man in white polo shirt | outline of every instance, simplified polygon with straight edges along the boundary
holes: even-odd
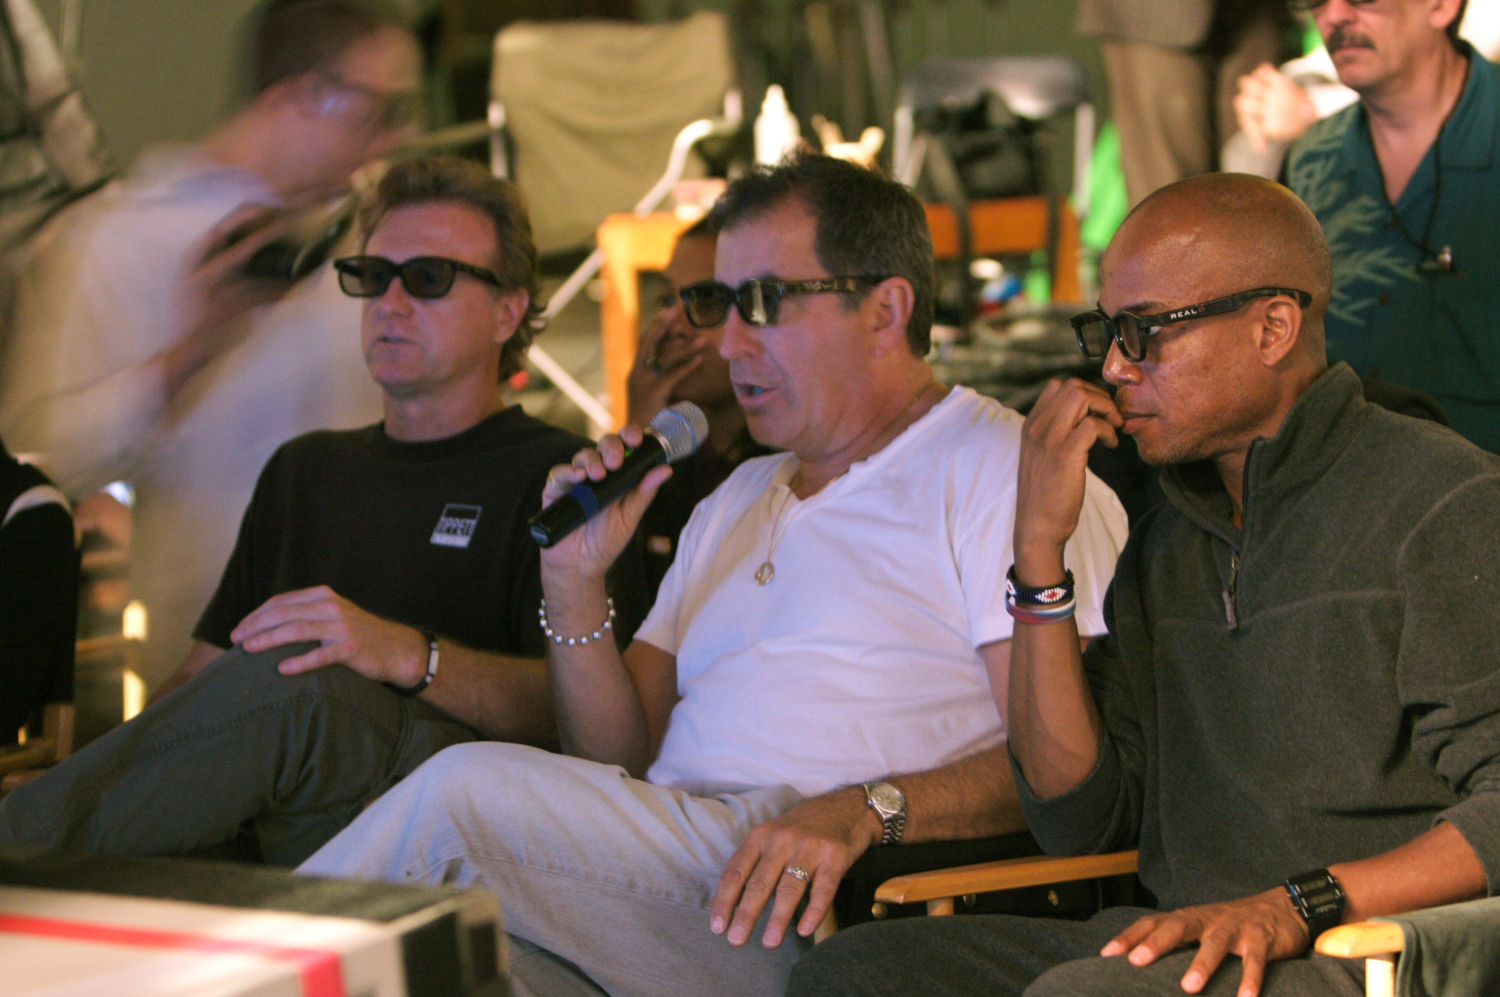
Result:
[[[932,247],[922,207],[902,186],[835,159],[808,156],[738,180],[723,198],[715,280],[682,289],[691,322],[725,327],[721,347],[754,438],[789,452],[747,461],[693,513],[650,617],[622,657],[609,637],[604,575],[668,471],[651,471],[637,491],[543,554],[544,614],[564,757],[512,745],[459,746],[433,758],[307,862],[306,873],[485,884],[502,898],[519,990],[537,994],[779,994],[850,864],[873,844],[994,835],[1024,827],[1005,749],[1004,704],[1012,620],[1005,610],[1021,418],[994,401],[937,383],[926,363],[933,298]],[[1104,633],[1101,604],[1126,532],[1124,512],[1107,488],[1092,478],[1067,558],[1083,635]],[[617,465],[639,430],[630,428],[553,471],[544,501]],[[1059,598],[1047,612],[1068,613],[1073,602]]]

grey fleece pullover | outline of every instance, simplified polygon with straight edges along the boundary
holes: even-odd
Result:
[[[1366,404],[1357,375],[1341,363],[1323,374],[1293,408],[1277,436],[1253,443],[1245,469],[1243,530],[1233,527],[1229,497],[1211,463],[1182,465],[1162,475],[1170,501],[1138,524],[1121,556],[1107,607],[1110,634],[1093,642],[1083,660],[1107,732],[1096,768],[1082,784],[1061,797],[1039,802],[1016,770],[1028,821],[1040,843],[1052,854],[1081,854],[1140,847],[1142,880],[1166,909],[1241,897],[1267,889],[1296,873],[1386,852],[1448,819],[1475,849],[1494,895],[1500,885],[1500,460],[1446,429]]]

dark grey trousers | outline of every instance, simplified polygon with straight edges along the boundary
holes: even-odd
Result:
[[[296,866],[341,830],[372,800],[443,748],[478,738],[474,732],[421,701],[398,694],[343,667],[333,666],[290,677],[279,675],[276,664],[315,645],[295,644],[255,655],[236,648],[219,657],[191,681],[0,802],[0,845],[27,845],[90,853],[148,855],[201,853],[234,840],[245,821],[254,820],[262,857],[271,865]]]
[[[995,915],[914,918],[884,923],[869,923],[839,933],[813,949],[793,970],[787,997],[911,997],[1115,997],[1184,997],[1180,983],[1197,949],[1182,949],[1145,968],[1132,967],[1123,957],[1101,959],[1097,954],[1107,942],[1140,917],[1154,912],[1136,908],[1110,908],[1086,922]],[[1261,997],[1363,997],[1363,963],[1315,955],[1271,964]],[[1235,997],[1241,975],[1239,960],[1231,955],[1201,992],[1209,997]]]

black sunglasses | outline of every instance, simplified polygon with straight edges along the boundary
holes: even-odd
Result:
[[[1271,287],[1263,287],[1154,315],[1136,315],[1123,310],[1111,318],[1100,309],[1075,316],[1071,320],[1080,348],[1089,360],[1102,360],[1107,356],[1111,341],[1118,345],[1125,358],[1133,362],[1144,360],[1147,340],[1168,325],[1194,319],[1232,313],[1252,299],[1281,296],[1292,297],[1304,310],[1312,304],[1312,294],[1301,290]]]
[[[1288,0],[1288,6],[1291,11],[1300,13],[1313,10],[1324,5],[1328,0]],[[1346,0],[1352,6],[1366,6],[1378,1],[1376,0]]]
[[[377,297],[383,294],[398,275],[407,292],[414,297],[430,299],[443,297],[449,292],[459,272],[465,273],[498,287],[505,286],[498,276],[491,271],[459,261],[435,256],[414,257],[398,264],[381,256],[362,255],[336,259],[333,264],[339,275],[340,288],[348,295],[356,297]]]
[[[734,288],[717,281],[704,281],[687,286],[679,292],[684,305],[684,313],[689,323],[696,328],[712,328],[724,323],[731,305],[735,306],[745,322],[753,326],[767,326],[776,324],[782,298],[791,294],[844,293],[857,291],[863,285],[873,285],[885,280],[886,276],[864,275],[848,277],[835,277],[798,281],[763,280],[753,279],[745,281]]]

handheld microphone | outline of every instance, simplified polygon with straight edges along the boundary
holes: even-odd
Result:
[[[588,480],[579,483],[528,521],[529,532],[541,547],[547,548],[557,543],[635,487],[648,471],[661,464],[675,462],[695,452],[708,435],[707,419],[695,403],[683,401],[661,410],[645,430],[642,444],[628,451],[621,466],[597,482]]]

